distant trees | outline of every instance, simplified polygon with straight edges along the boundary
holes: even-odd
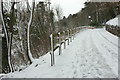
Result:
[[[90,2],[86,2],[85,5],[86,7],[85,8],[86,10],[84,11],[88,12],[88,15],[90,15],[92,20],[93,20],[93,22],[103,23],[112,18],[113,18],[119,14],[120,14],[120,10],[119,12],[120,6],[119,5],[120,3],[118,2],[101,2],[103,3],[95,2],[97,3]]]
[[[62,31],[63,30],[63,26],[61,25],[60,20],[62,20],[63,16],[62,7],[61,9],[60,5],[56,5],[54,9],[56,14],[57,22],[58,20],[57,24],[58,28],[57,26],[58,30],[58,31]]]
[[[77,13],[72,15],[71,14],[67,17],[69,18],[66,18],[66,22],[64,23],[68,24],[67,27],[77,27],[83,25],[81,26],[86,25],[98,26],[103,24],[109,20],[109,19],[113,18],[119,14],[120,14],[120,2],[100,2],[102,3],[98,2],[86,2],[84,3],[85,5],[84,9],[83,7],[82,10]],[[62,19],[61,22],[64,22],[64,19]]]
[[[62,7],[61,9],[60,5],[56,5],[55,8],[55,10],[58,21],[62,19],[63,12],[62,11]]]

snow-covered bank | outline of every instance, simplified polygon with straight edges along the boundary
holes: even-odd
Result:
[[[35,62],[26,69],[20,72],[9,73],[3,77],[12,78],[114,78],[118,77],[118,38],[115,36],[109,33],[103,29],[88,29],[84,31],[77,34],[75,39],[68,47],[67,45],[67,49],[63,49],[62,51],[62,55],[59,56],[58,51],[58,49],[55,53],[55,63],[56,65],[52,67],[50,65],[50,54],[47,54],[41,57],[37,60],[35,60]]]
[[[109,25],[118,26],[119,25],[119,21],[118,23],[119,19],[118,17],[120,16],[120,15],[112,19],[105,23]]]

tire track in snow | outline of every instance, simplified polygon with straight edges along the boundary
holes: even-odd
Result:
[[[106,40],[105,40],[101,42],[101,46],[104,47],[107,53],[112,54],[112,56],[113,58],[117,58],[118,56],[118,46],[114,46],[113,44]],[[103,40],[103,36],[99,33],[101,31],[97,32],[97,33],[99,37],[98,38],[99,40]],[[113,60],[117,61],[117,59],[115,59]],[[112,47],[111,48],[111,46],[112,46]]]
[[[109,47],[111,50],[115,52],[119,50],[117,49],[120,48],[118,44],[113,43],[112,41],[108,40],[109,39],[105,37],[101,32],[103,30],[99,30],[97,33],[98,35],[104,43],[106,43],[113,46],[112,47],[112,48]],[[106,46],[108,46],[107,44]]]
[[[110,55],[113,54],[111,55],[115,55],[118,53],[115,53],[115,52],[111,50],[112,49],[107,47],[112,45],[109,45],[109,42],[101,36],[98,30],[96,28],[95,33],[97,33],[93,35],[94,42],[96,46],[99,51],[100,53],[101,51],[101,55],[105,60],[106,64],[108,64],[113,74],[115,74],[115,77],[117,77],[117,73],[115,72],[117,68],[115,67],[117,67],[116,63],[118,62],[116,62],[117,60],[112,58],[114,57]],[[117,56],[116,56],[113,58],[117,58]],[[113,62],[110,61],[115,61]],[[101,28],[101,30],[102,30],[102,29]],[[96,38],[96,39],[95,40],[95,38]],[[106,40],[106,41],[105,42],[105,40]],[[110,42],[110,44],[111,44],[111,43]],[[113,53],[112,54],[112,52],[113,52]],[[111,65],[111,63],[112,63],[112,64]]]
[[[115,46],[119,48],[120,48],[120,46],[114,43],[107,38],[99,31],[99,32],[103,38],[104,38],[109,42]]]
[[[76,50],[74,59],[75,61],[73,63],[73,74],[72,72],[73,76],[72,74],[73,77],[71,78],[77,78],[78,76],[81,77],[82,77],[82,74],[79,73],[79,67],[78,67],[80,63],[78,59],[77,60],[78,56],[81,56],[81,53],[85,52],[85,45],[82,44],[86,43],[86,39],[84,37],[84,33],[87,31],[85,31],[81,33],[77,36],[77,39],[78,45],[75,46],[80,47]],[[78,39],[82,37],[83,37],[82,39]],[[84,57],[83,55],[82,57]],[[83,63],[82,65],[84,65]],[[82,50],[82,51],[81,52],[81,50]],[[79,76],[79,75],[80,75],[81,76]]]
[[[101,44],[110,54],[111,52],[111,54],[113,58],[117,58],[118,56],[118,51],[120,48],[118,44],[114,44],[112,41],[108,40],[108,38],[103,35],[101,31],[100,29],[99,33],[101,37],[101,38],[105,38],[107,42],[107,43],[111,43],[108,45],[107,46],[105,42]],[[118,59],[114,59],[116,63],[117,62],[118,64]],[[109,46],[109,45],[113,45],[112,48],[110,47]]]
[[[99,37],[97,38],[102,41],[101,44],[104,48],[107,48],[105,49],[109,51],[108,52],[112,53],[113,55],[118,56],[118,50],[119,46],[116,46],[110,42],[109,43],[110,39],[109,41],[104,38],[101,34],[100,31],[104,31],[102,29],[97,32],[95,33],[98,34]],[[117,44],[116,43],[116,45],[117,45]],[[111,46],[112,46],[112,47],[111,48]]]
[[[85,65],[85,69],[86,67],[88,69],[86,73],[88,74],[84,74],[83,78],[84,77],[90,77],[88,76],[91,75],[94,77],[99,77],[98,73],[97,72],[98,69],[95,68],[95,63],[96,65],[95,60],[97,61],[97,58],[94,57],[96,57],[95,53],[98,53],[96,48],[94,44],[93,43],[92,38],[91,38],[93,30],[88,30],[88,34],[90,35],[87,35],[86,40],[87,43],[85,43],[86,49],[85,47],[86,51],[86,52],[82,53],[86,55],[84,55],[86,60],[84,61],[86,61]],[[88,40],[89,40],[89,41],[88,42]],[[90,67],[90,68],[89,69],[89,67]],[[93,73],[95,74],[92,74]],[[85,75],[86,75],[87,76],[85,76]]]
[[[82,42],[83,47],[82,45],[81,48],[82,50],[83,48],[83,51],[76,54],[76,62],[75,64],[77,65],[73,65],[76,67],[73,67],[77,69],[74,70],[74,74],[73,78],[77,78],[75,77],[80,78],[78,77],[87,78],[85,77],[89,78],[89,76],[92,76],[97,78],[100,77],[115,77],[114,74],[111,73],[113,73],[107,64],[106,64],[104,59],[101,55],[101,53],[99,53],[93,41],[94,38],[92,38],[92,35],[95,34],[92,30],[88,30],[88,34],[90,35],[84,35]],[[77,55],[81,55],[80,57]],[[107,72],[104,72],[105,71]]]
[[[79,65],[79,60],[77,58],[79,57],[76,57],[80,55],[78,54],[79,53],[75,54],[75,61],[73,65],[74,65],[73,78],[79,77],[78,76],[78,69],[80,68],[76,67]],[[83,52],[85,51],[84,46],[83,44],[83,47],[79,46],[81,50],[82,48]],[[85,43],[85,40],[84,39],[80,42]],[[79,50],[76,52],[81,52]],[[83,55],[83,57],[84,57],[84,56]]]
[[[105,58],[103,57],[101,52],[99,52],[98,48],[97,48],[93,39],[96,39],[92,36],[95,35],[95,32],[92,33],[90,41],[91,40],[91,42],[93,44],[96,53],[97,53],[99,59],[98,59],[98,62],[97,63],[99,64],[99,67],[95,69],[97,70],[97,72],[100,76],[103,76],[103,77],[116,77],[115,74],[112,72],[112,70],[109,65],[105,62]],[[100,69],[103,69],[103,71],[100,72]],[[106,74],[104,72],[106,72]],[[101,67],[99,68],[99,67]]]
[[[82,77],[84,78],[89,76],[86,75],[91,73],[89,72],[89,67],[90,67],[90,65],[86,63],[88,62],[88,59],[86,59],[86,56],[88,56],[88,55],[85,55],[89,53],[92,52],[93,49],[91,48],[90,42],[88,40],[90,40],[90,37],[89,37],[91,33],[85,34],[82,38],[84,38],[83,40],[81,40],[82,42],[81,44],[82,44],[81,49],[83,50],[77,54],[76,54],[77,57],[76,58],[77,59],[77,62],[76,63],[77,63],[76,68],[77,70],[75,70],[77,74],[74,75],[74,77],[78,77],[79,78],[79,77]],[[80,57],[77,56],[80,55]],[[81,73],[80,75],[79,73]],[[90,34],[88,35],[88,34]],[[79,59],[81,59],[79,60]],[[88,73],[86,74],[86,73]],[[88,31],[87,31],[88,32]],[[90,55],[91,56],[91,55]],[[88,72],[87,72],[88,71]],[[93,74],[94,75],[94,74]]]
[[[109,32],[104,29],[100,29],[99,32],[101,35],[102,36],[111,43],[115,46],[119,48],[120,48],[120,46],[118,44],[118,37]],[[112,38],[111,39],[111,37],[112,37]]]

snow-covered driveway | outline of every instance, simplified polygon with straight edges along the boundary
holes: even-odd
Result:
[[[87,29],[77,34],[75,39],[68,47],[67,45],[67,49],[63,49],[62,51],[62,55],[58,56],[58,51],[55,52],[55,66],[51,67],[50,64],[50,54],[48,54],[42,57],[37,60],[30,66],[26,69],[20,72],[16,72],[6,75],[6,77],[29,78],[116,78],[118,75],[118,48],[120,48],[120,46],[118,46],[118,37],[115,36],[111,34],[103,29]]]

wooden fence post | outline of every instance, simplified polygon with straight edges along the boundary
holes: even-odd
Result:
[[[69,44],[69,36],[70,38],[69,34],[69,30],[67,31],[68,33],[68,46]]]
[[[65,36],[66,36],[65,31],[63,31],[64,35],[64,49],[66,49],[66,45]]]
[[[76,29],[76,35],[77,33],[77,27]]]
[[[74,38],[75,40],[75,36],[76,32],[75,34],[76,31],[74,27]]]
[[[70,42],[72,42],[72,30],[70,28]]]
[[[61,55],[61,39],[60,32],[58,33],[59,37],[59,55]]]
[[[55,63],[54,55],[54,51],[52,50],[54,50],[53,39],[53,34],[50,35],[51,41],[51,65],[52,67]]]
[[[74,39],[74,27],[72,31],[73,41]]]

